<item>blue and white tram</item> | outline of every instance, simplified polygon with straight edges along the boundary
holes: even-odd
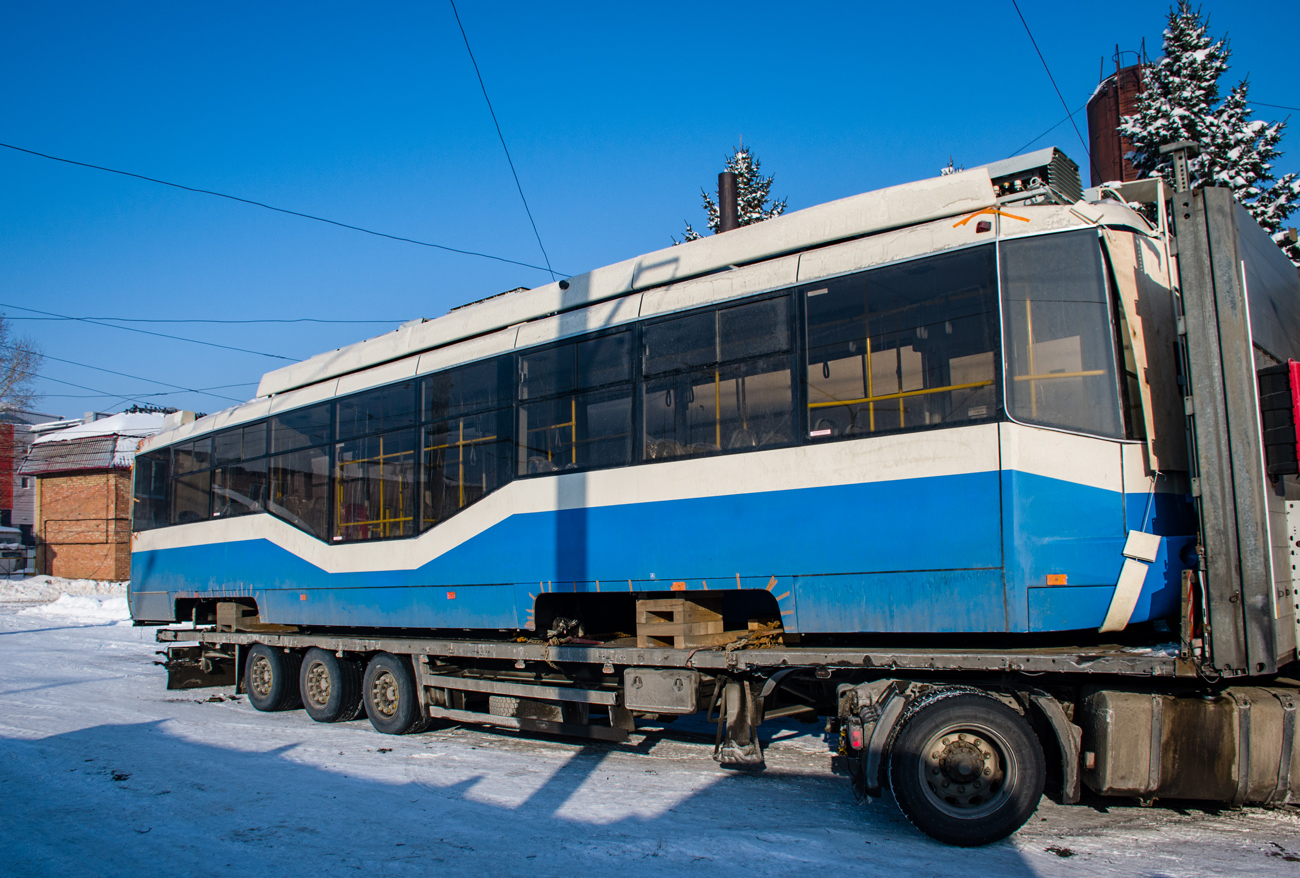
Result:
[[[779,619],[787,634],[1055,632],[1154,623],[1178,613],[1181,576],[1195,532],[1172,351],[1173,311],[1165,237],[1118,202],[1000,206],[987,172],[978,170],[857,196],[648,255],[541,288],[495,297],[266,375],[253,401],[186,424],[180,416],[139,455],[136,465],[131,610],[143,624],[207,618],[218,600],[255,603],[261,622],[321,628],[543,630],[558,616],[584,619],[589,630],[631,631],[633,598],[708,590],[721,595],[730,628],[756,618]],[[1123,575],[1135,532],[1147,548],[1137,575]]]

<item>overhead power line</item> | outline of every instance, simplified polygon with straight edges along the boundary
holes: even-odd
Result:
[[[0,308],[14,308],[18,310],[54,317],[82,322],[127,331],[217,348],[295,362],[292,358],[286,356],[182,337],[125,326],[121,326],[89,318],[72,317],[10,304],[0,303]]]
[[[1015,0],[1011,1],[1042,63],[1051,83],[1059,98],[1077,135],[1087,157],[1093,174],[1099,177],[1100,175],[1092,161],[1089,148],[1073,118],[1074,114],[1070,110],[1063,96],[1052,75],[1049,67],[1028,25]]]
[[[375,236],[459,254],[478,257],[537,270],[550,272],[554,278],[555,273],[548,264],[545,268],[527,263],[476,251],[471,251],[386,233],[322,217],[288,209],[212,190],[193,187],[135,173],[65,158],[6,143],[0,142],[0,147],[51,160],[81,167],[103,171],[167,186],[194,193],[210,195],[285,214],[315,221]]]
[[[1249,103],[1259,106],[1295,111],[1300,113],[1300,107],[1294,107],[1270,104],[1256,101],[1249,101]]]
[[[468,38],[455,6],[454,0],[449,0],[464,41],[499,138],[505,154],[526,212],[547,265],[547,270],[551,273],[552,281],[557,275],[552,269],[534,219],[522,189],[521,183],[505,142],[500,126],[492,106],[480,71],[469,43]]]
[[[306,318],[266,319],[242,319],[238,320],[193,318],[185,319],[162,319],[103,317],[17,317],[5,315],[4,320],[43,321],[94,320],[127,323],[166,324],[281,324],[304,323],[333,324],[399,324],[407,321],[403,320],[345,320]]]
[[[207,390],[191,388],[155,379],[147,378],[65,359],[42,353],[41,358],[53,361],[127,378],[146,381],[163,386],[172,388],[178,391],[198,393],[238,403],[245,401],[243,400],[209,392],[212,388]],[[243,385],[227,385],[227,387],[234,386],[245,386]],[[6,346],[12,349],[12,345]]]
[[[1025,144],[1012,153],[1007,157],[1013,157],[1019,154],[1069,120],[1075,115],[1086,108],[1086,104],[1073,111],[1068,117],[1062,119],[1048,129]]]

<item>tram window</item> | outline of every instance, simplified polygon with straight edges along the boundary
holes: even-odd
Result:
[[[519,357],[519,400],[534,399],[571,391],[575,387],[576,377],[575,344],[566,344],[561,346],[523,353]]]
[[[414,534],[414,509],[416,497],[416,474],[415,431],[399,430],[383,434],[366,436],[337,444],[335,451],[335,495],[336,499],[334,541],[368,540],[410,536]]]
[[[421,387],[421,420],[425,422],[437,420],[467,412],[498,408],[509,404],[513,393],[512,382],[513,357],[506,356],[436,373],[423,379]]]
[[[720,360],[727,361],[785,351],[790,347],[789,334],[788,298],[784,296],[734,307],[722,309],[719,313]]]
[[[212,475],[212,518],[227,518],[264,512],[268,487],[267,459],[263,458],[233,464],[215,469]]]
[[[329,448],[304,449],[270,458],[268,463],[270,488],[267,503],[268,512],[317,537],[325,539],[328,528],[330,485]]]
[[[214,465],[219,466],[263,456],[266,452],[266,437],[267,425],[264,421],[254,424],[237,427],[216,434],[213,438],[213,451]]]
[[[988,245],[864,272],[806,288],[808,434],[814,441],[982,421],[998,417],[996,352],[998,339],[994,248]]]
[[[170,523],[169,501],[170,489],[171,449],[137,455],[134,464],[134,501],[132,511],[132,527],[136,532],[165,526]]]
[[[693,368],[716,362],[717,356],[716,331],[716,311],[710,310],[684,316],[645,326],[643,330],[643,342],[644,348],[643,367],[645,375],[653,375]]]
[[[593,388],[615,383],[626,382],[631,379],[631,360],[632,332],[624,331],[582,341],[577,344],[577,386],[582,389]]]
[[[646,381],[644,388],[645,460],[657,460],[698,456],[728,451],[740,451],[787,444],[791,441],[791,372],[788,356],[715,367],[706,371],[674,375]]]
[[[503,409],[453,419],[425,427],[422,432],[421,449],[423,480],[420,531],[446,520],[509,481],[513,445],[510,440],[511,409]]]
[[[1109,298],[1097,235],[1090,230],[1011,240],[1002,244],[1002,267],[1009,409],[1015,419],[1031,424],[1063,428],[1105,437],[1121,438],[1125,435],[1120,407]]]
[[[174,447],[174,467],[176,475],[208,469],[211,465],[211,437],[204,438],[180,444]]]
[[[631,462],[632,411],[630,386],[519,405],[518,411],[517,444],[518,473],[522,475],[547,473],[565,470],[620,466]]]
[[[207,520],[209,516],[211,471],[203,471],[181,476],[172,481],[172,501],[171,520],[172,524],[184,524]]]
[[[326,403],[307,408],[286,412],[270,419],[272,453],[279,453],[310,445],[321,445],[331,441],[331,404]]]
[[[379,433],[401,428],[414,426],[416,418],[415,381],[407,381],[357,394],[337,403],[337,425],[336,438],[340,440]]]

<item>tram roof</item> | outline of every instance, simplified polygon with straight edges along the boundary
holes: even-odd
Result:
[[[788,285],[796,278],[830,276],[844,271],[944,250],[970,240],[967,225],[936,222],[996,207],[999,201],[987,169],[976,169],[870,192],[815,206],[760,223],[636,257],[537,288],[514,291],[462,306],[437,319],[408,321],[395,331],[318,355],[264,375],[255,399],[196,420],[185,412],[169,416],[165,430],[144,443],[155,447],[358,391],[605,326]],[[997,237],[1019,236],[1099,223],[1149,230],[1149,226],[1120,201],[1088,201],[1088,217],[1078,211],[1082,204],[1015,205],[1012,210],[1038,217],[1033,227],[1003,226]]]
[[[976,169],[852,196],[800,210],[763,222],[642,255],[536,288],[507,293],[455,309],[441,318],[408,322],[392,332],[330,351],[265,374],[256,393],[260,397],[283,393],[411,355],[480,336],[518,324],[633,293],[831,243],[982,209],[996,203],[988,170]]]

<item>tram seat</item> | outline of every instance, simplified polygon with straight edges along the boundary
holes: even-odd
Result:
[[[732,433],[727,447],[730,449],[747,448],[757,447],[759,443],[757,435],[752,431],[746,428],[736,430]]]
[[[528,469],[530,474],[534,474],[554,472],[558,469],[553,462],[542,456],[531,456],[528,460]]]

